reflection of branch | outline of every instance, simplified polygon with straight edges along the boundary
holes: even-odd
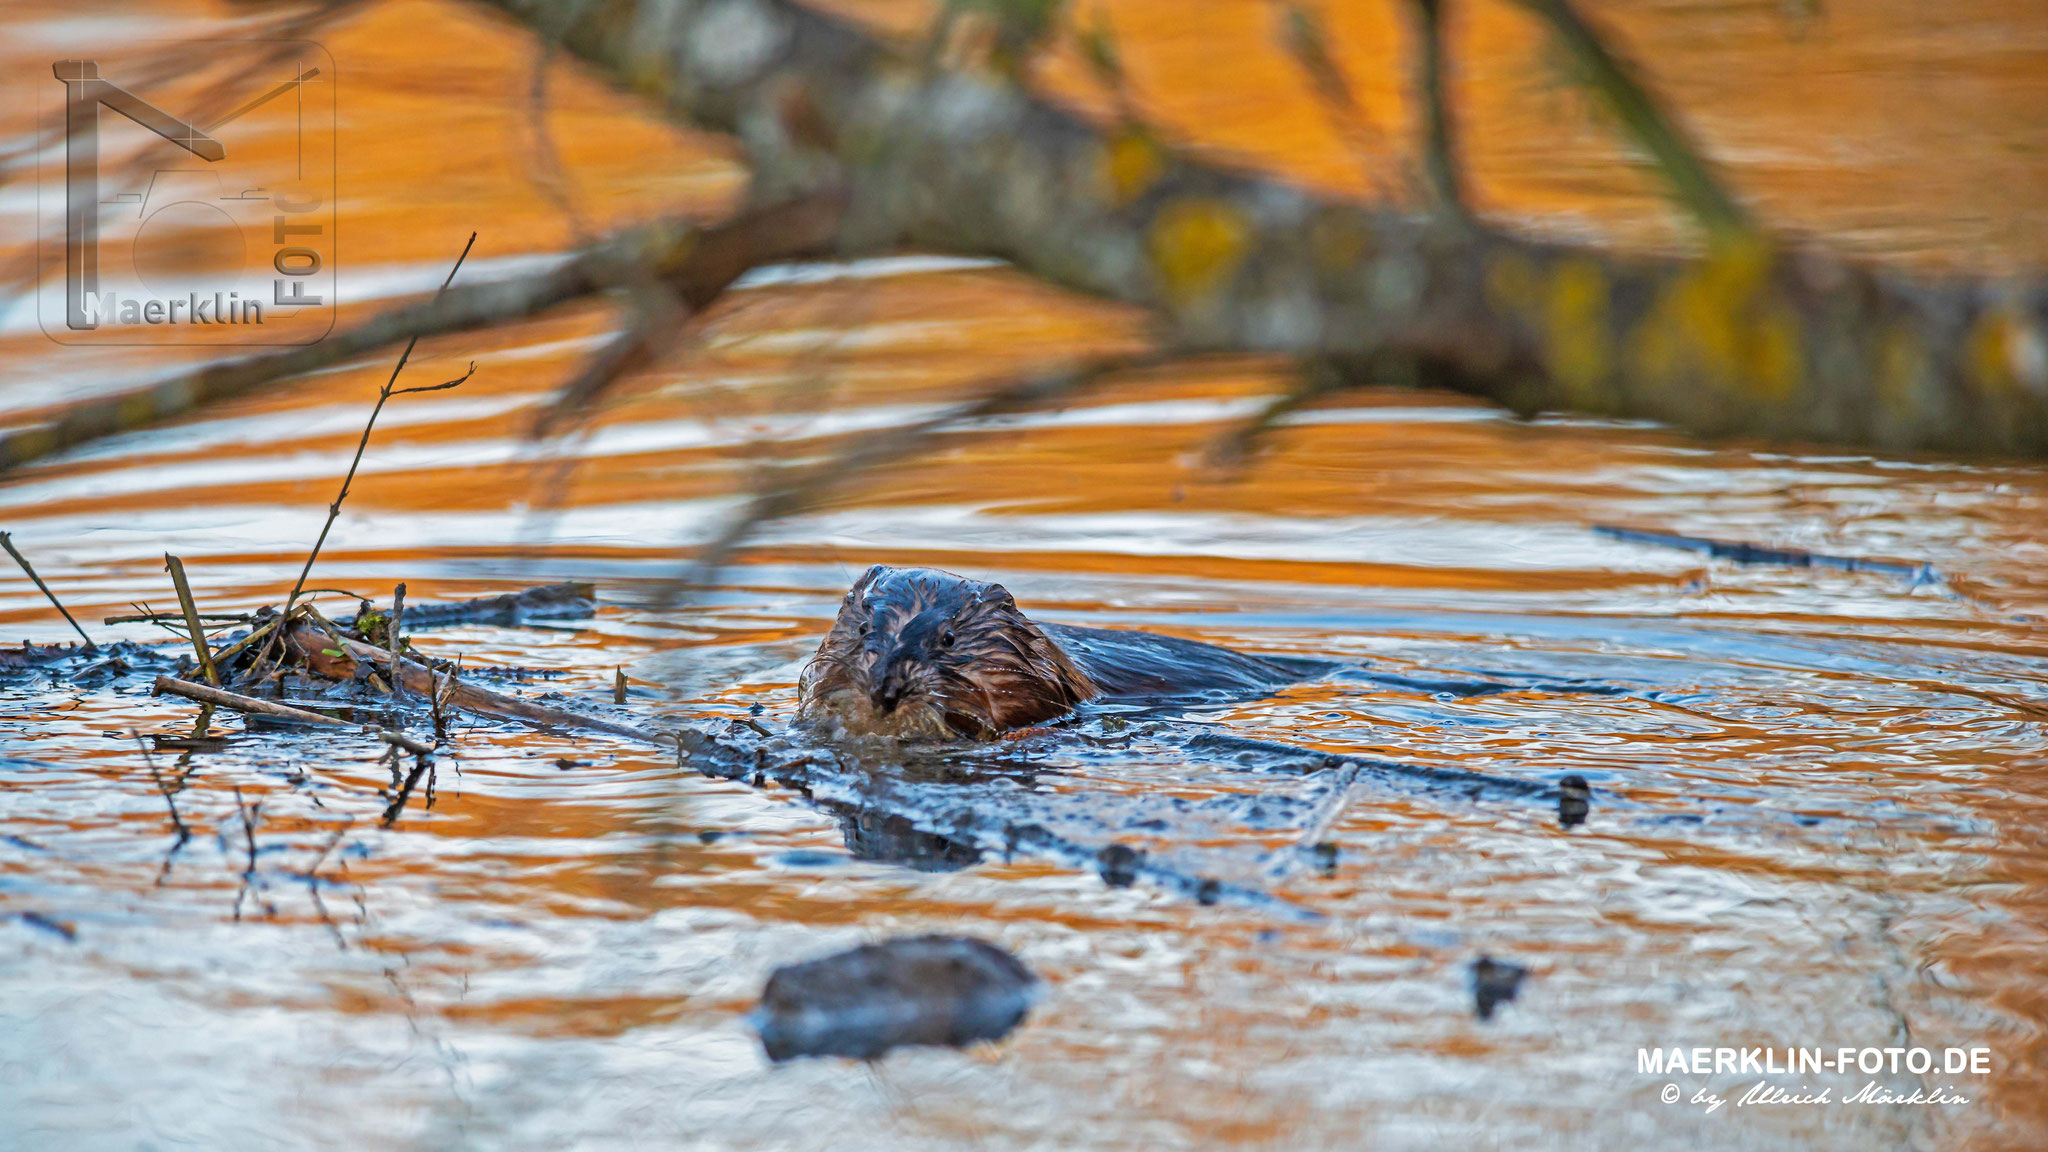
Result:
[[[532,137],[533,151],[527,158],[527,176],[566,218],[579,245],[588,246],[591,240],[586,221],[576,206],[557,144],[547,118],[549,72],[558,57],[564,30],[582,15],[585,0],[573,0],[560,15],[538,31],[527,96],[527,125]]]
[[[311,865],[298,876],[307,882],[309,895],[318,917],[332,934],[339,950],[347,952],[347,944],[338,924],[331,917],[320,894],[319,888],[323,882],[319,871],[355,822],[353,816],[346,816],[321,848]]]
[[[1292,386],[1267,400],[1258,411],[1228,428],[1212,440],[1203,453],[1204,463],[1223,472],[1240,467],[1248,460],[1260,441],[1288,416],[1311,405],[1324,396],[1348,386],[1342,374],[1331,364],[1315,362],[1304,366]]]
[[[183,784],[181,779],[178,789],[173,789],[164,778],[147,745],[142,742],[140,735],[136,734],[137,741],[152,777],[166,803],[172,823],[177,834],[177,839],[173,847],[173,853],[191,839],[191,833],[177,809],[174,798],[176,791],[182,790]]]
[[[1284,7],[1283,46],[1308,77],[1313,90],[1378,196],[1390,202],[1396,199],[1396,190],[1386,178],[1385,167],[1392,165],[1401,184],[1413,183],[1410,174],[1397,158],[1392,157],[1384,135],[1362,107],[1329,45],[1329,36],[1319,14],[1300,3],[1289,3]]]
[[[1606,45],[1568,0],[1515,0],[1543,20],[1576,63],[1584,81],[1603,96],[1630,136],[1650,155],[1680,201],[1715,239],[1728,239],[1752,233],[1756,227],[1742,207],[1724,187],[1654,96],[1636,79],[1628,62]]]
[[[860,437],[847,449],[822,463],[798,470],[760,490],[739,514],[697,551],[688,572],[662,586],[659,595],[664,603],[673,603],[685,588],[710,582],[734,551],[761,526],[809,510],[838,488],[865,473],[903,459],[943,432],[1005,414],[1032,410],[1066,398],[1094,384],[1112,372],[1153,365],[1166,359],[1163,353],[1101,356],[1014,378],[983,393],[979,398],[950,407],[928,418],[882,429]]]
[[[254,834],[256,826],[260,821],[263,803],[260,799],[253,805],[246,804],[240,787],[235,784],[232,788],[244,836],[247,855],[247,864],[241,875],[241,885],[238,890],[234,908],[233,918],[238,922],[241,918],[242,905],[255,880],[258,851]]]
[[[242,396],[276,381],[346,362],[407,339],[471,330],[529,317],[563,303],[603,293],[617,287],[634,261],[644,263],[693,310],[700,309],[741,275],[758,264],[825,254],[835,239],[843,201],[836,193],[819,193],[776,206],[746,211],[716,226],[701,228],[681,220],[634,230],[586,250],[551,271],[524,278],[453,288],[431,301],[400,306],[309,346],[216,364],[170,378],[150,388],[81,402],[59,409],[51,422],[0,435],[0,473],[95,439],[152,425],[210,404]]]
[[[1420,37],[1417,79],[1425,126],[1425,166],[1435,209],[1444,220],[1469,225],[1474,219],[1462,185],[1462,174],[1456,142],[1456,128],[1445,87],[1446,49],[1443,22],[1443,0],[1412,0],[1418,17]]]

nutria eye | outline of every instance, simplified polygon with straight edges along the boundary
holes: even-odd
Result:
[[[941,645],[945,647],[951,647],[955,641],[955,635],[953,631],[949,630],[942,634],[940,641]]]
[[[870,635],[873,625],[869,622],[863,622],[859,629],[859,635],[863,637]]]

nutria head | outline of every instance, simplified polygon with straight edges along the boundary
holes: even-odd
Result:
[[[878,565],[868,570],[845,597],[835,623],[801,676],[799,718],[840,729],[847,735],[940,738],[955,736],[983,739],[1063,715],[1097,690],[1066,653],[1020,611],[1007,589],[932,569],[901,569]]]

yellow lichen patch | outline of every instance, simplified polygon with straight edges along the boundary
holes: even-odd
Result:
[[[1546,368],[1576,406],[1599,407],[1602,396],[1601,386],[1611,368],[1609,318],[1610,284],[1605,274],[1594,261],[1582,257],[1561,260],[1550,275],[1544,303],[1543,348]]]
[[[2048,353],[2044,353],[2042,336],[2023,318],[2007,307],[1987,310],[1972,327],[1966,344],[1972,376],[1989,391],[2015,391],[2023,387],[2039,391],[2048,385]]]
[[[1101,159],[1101,176],[1105,197],[1115,207],[1121,208],[1133,202],[1151,188],[1164,171],[1165,161],[1161,149],[1148,133],[1136,126],[1128,126],[1114,134],[1104,147]]]
[[[1775,253],[1761,240],[1748,240],[1723,244],[1665,284],[1630,341],[1636,370],[1664,382],[1684,377],[1704,378],[1757,400],[1780,402],[1791,396],[1803,378],[1804,356],[1801,323],[1790,302],[1776,297],[1769,289]]]
[[[1169,203],[1154,217],[1149,236],[1151,256],[1168,297],[1179,304],[1210,294],[1234,273],[1244,257],[1249,237],[1248,223],[1238,209],[1218,199],[1190,198]]]

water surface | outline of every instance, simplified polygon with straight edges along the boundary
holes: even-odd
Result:
[[[383,827],[390,776],[367,738],[238,737],[224,753],[140,753],[134,734],[191,733],[197,710],[127,679],[100,687],[0,679],[0,1141],[16,1146],[803,1147],[2035,1146],[2043,1135],[2048,671],[2048,473],[2036,466],[1690,442],[1641,425],[1513,418],[1452,398],[1389,391],[1292,419],[1244,469],[1214,469],[1205,449],[1286,381],[1274,364],[1216,360],[1124,377],[1064,409],[944,437],[937,450],[768,533],[721,582],[672,612],[643,605],[764,464],[804,460],[1044,356],[1134,344],[1137,318],[988,267],[910,261],[767,275],[721,304],[686,348],[572,440],[531,441],[534,412],[610,327],[594,307],[420,347],[420,381],[479,370],[461,390],[400,399],[387,411],[313,582],[383,600],[401,579],[416,603],[567,579],[596,581],[605,604],[588,622],[423,633],[423,650],[559,673],[498,686],[601,701],[620,667],[648,715],[789,717],[797,673],[850,581],[871,562],[932,564],[1004,582],[1039,615],[1342,661],[1380,675],[1547,683],[1478,698],[1329,677],[1256,701],[1185,709],[1119,746],[1094,715],[1080,731],[992,754],[1072,836],[1111,835],[1308,910],[1111,887],[1068,862],[964,850],[856,804],[700,777],[639,746],[483,725],[461,731],[425,794]],[[1893,259],[1997,269],[2041,258],[2040,23],[2015,4],[1930,21],[1908,4],[1831,6],[1792,35],[1779,7],[1666,4],[1617,11],[1771,215]],[[83,621],[172,602],[161,554],[182,555],[209,611],[277,603],[299,567],[389,366],[365,362],[25,471],[0,488],[0,519]],[[364,297],[429,287],[472,228],[482,276],[570,244],[574,231],[520,165],[529,48],[497,19],[447,4],[381,3],[320,34],[344,74],[345,281]],[[770,1067],[742,1019],[771,968],[862,941],[921,931],[972,932],[1011,948],[1048,982],[1045,1003],[1000,1047]],[[1475,5],[1467,29],[1476,170],[1490,210],[1509,219],[1654,245],[1683,235],[1570,96],[1530,70],[1542,54],[1515,16]],[[1157,115],[1202,146],[1342,188],[1359,170],[1263,43],[1270,6],[1131,3],[1110,5]],[[1721,1110],[1662,1105],[1634,1055],[1645,1045],[1990,1046],[1998,1070],[1963,1107]],[[580,210],[594,223],[729,205],[740,177],[726,148],[659,123],[562,65],[550,93]],[[1588,824],[1565,830],[1542,804],[1367,782],[1334,808],[1330,782],[1186,749],[1191,728],[1544,784],[1577,772],[1601,795]],[[9,325],[7,415],[164,372],[172,355],[60,348]],[[1945,579],[1735,564],[1598,536],[1596,522],[1935,565]],[[1395,118],[1392,11],[1340,18],[1367,99]],[[1480,1023],[1464,980],[1482,952],[1530,966],[1522,998]],[[57,642],[67,633],[25,579],[0,579],[0,635]],[[1338,868],[1275,867],[1311,812],[1331,813]],[[4,53],[24,73],[63,28],[17,10]],[[167,2],[150,10],[176,28],[224,18]],[[196,835],[178,845],[157,780]],[[1224,59],[1244,82],[1228,92],[1204,81]],[[162,638],[135,624],[96,636]]]

